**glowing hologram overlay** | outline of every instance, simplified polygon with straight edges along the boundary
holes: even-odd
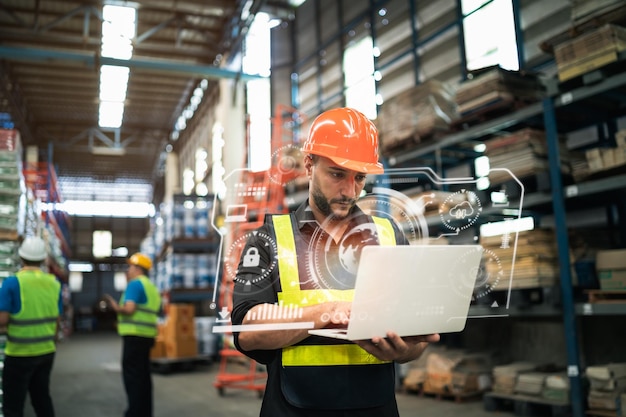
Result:
[[[314,329],[314,322],[283,322],[281,323],[269,323],[257,324],[235,325],[213,326],[212,333],[230,333],[234,332],[257,331],[291,330],[296,329]]]
[[[471,234],[478,236],[477,229],[481,223],[521,219],[524,199],[524,186],[512,172],[505,168],[491,168],[489,173],[499,171],[511,179],[507,183],[508,193],[516,197],[504,204],[500,201],[491,201],[477,185],[479,179],[470,177],[444,178],[428,167],[386,169],[385,174],[369,177],[373,179],[372,192],[359,200],[358,205],[368,214],[390,219],[403,231],[412,244],[436,243],[447,238],[462,237]],[[318,289],[332,288],[347,289],[351,287],[360,255],[353,240],[368,241],[377,231],[376,226],[372,223],[359,225],[357,229],[348,231],[340,243],[338,254],[332,255],[328,240],[319,233],[314,236],[305,254],[299,254],[309,273],[309,284]],[[499,308],[509,308],[517,248],[518,230],[512,230],[502,234],[498,252],[485,248],[482,262],[474,282],[474,301],[486,298],[493,290],[506,291],[506,305],[490,305]],[[245,241],[249,236],[238,238],[224,250],[225,231],[215,224],[215,211],[218,206],[217,199],[213,205],[211,224],[221,237],[218,258],[216,276],[219,283],[224,271],[219,269],[225,259],[240,255]],[[268,172],[272,181],[291,181],[297,170],[297,161],[293,156],[295,149],[290,149],[285,152],[273,155],[279,159]],[[434,190],[446,190],[450,193],[443,203],[438,202]],[[223,178],[231,180],[248,169],[236,169]],[[237,270],[223,268],[230,275],[237,278]],[[275,252],[275,243],[269,236],[266,240]],[[216,284],[212,307],[216,309],[217,288]],[[237,188],[226,186],[226,195]],[[416,191],[420,192],[419,197],[412,198]],[[472,285],[470,277],[464,285]],[[235,201],[233,196],[223,201]],[[270,273],[258,277],[264,280]]]
[[[470,177],[444,178],[428,167],[398,168],[386,170],[384,175],[376,177],[374,183],[375,190],[389,186],[404,190],[405,194],[417,196],[412,199],[421,211],[415,216],[420,226],[416,230],[427,230],[420,237],[433,243],[453,239],[478,240],[479,233],[478,228],[481,224],[500,222],[513,225],[513,220],[521,220],[524,198],[524,185],[508,168],[491,168],[489,174],[494,173],[503,174],[510,180],[506,182],[506,187],[500,188],[493,201],[478,185],[479,179]],[[503,304],[493,303],[488,306],[497,309],[510,307],[510,298],[516,258],[518,231],[513,226],[500,236],[500,244],[497,250],[484,247],[483,260],[475,276],[473,302],[484,303],[490,299],[489,294],[496,290],[505,292],[507,301]],[[410,237],[416,238],[420,244],[419,237],[414,235],[415,226],[407,217],[405,213],[395,216],[411,243],[416,244]],[[443,202],[436,201],[434,189],[448,191]],[[470,277],[465,285],[472,285]],[[507,193],[516,197],[510,200]],[[462,258],[450,261],[463,262]]]
[[[271,168],[269,171],[269,177],[272,182],[285,186],[296,179],[299,176],[304,174],[304,168],[302,163],[303,159],[301,148],[291,144],[279,148],[272,153],[271,160]]]

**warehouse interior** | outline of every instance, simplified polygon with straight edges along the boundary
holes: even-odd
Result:
[[[412,243],[481,244],[486,250],[465,330],[445,336],[419,360],[399,368],[398,394],[403,400],[401,415],[526,415],[626,416],[626,357],[623,334],[626,329],[626,187],[626,5],[616,0],[176,0],[103,1],[99,0],[0,0],[0,170],[2,279],[18,271],[17,245],[26,235],[43,235],[50,245],[47,266],[65,286],[66,298],[62,350],[108,335],[115,340],[115,316],[101,304],[104,293],[121,295],[126,256],[141,250],[155,260],[151,276],[170,306],[193,309],[193,335],[174,352],[155,352],[154,360],[160,390],[174,390],[179,378],[199,378],[198,389],[217,395],[192,413],[240,401],[247,409],[228,409],[229,415],[257,415],[263,372],[251,365],[254,380],[242,388],[221,383],[221,365],[232,348],[228,335],[213,332],[228,301],[228,285],[245,236],[263,221],[259,213],[292,211],[308,197],[299,148],[314,118],[326,109],[347,106],[362,110],[377,126],[385,175],[370,177],[361,206],[395,219]],[[103,67],[113,68],[113,80],[127,87],[117,105],[120,124],[104,125],[102,105],[119,99],[106,87]],[[132,11],[132,33],[113,28],[106,6],[118,6]],[[115,42],[107,50],[104,35],[113,29]],[[55,378],[72,378],[57,365]],[[244,208],[243,223],[229,216]],[[121,207],[144,210],[124,215]],[[235,366],[249,366],[241,356]]]

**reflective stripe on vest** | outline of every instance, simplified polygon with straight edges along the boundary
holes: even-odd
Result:
[[[287,306],[292,305],[300,307],[333,301],[352,301],[354,290],[319,289],[315,290],[301,290],[299,276],[296,248],[290,215],[274,215],[272,219],[274,226],[277,243],[279,276],[281,287],[278,297],[279,304]],[[387,363],[376,358],[355,344],[335,344],[331,345],[294,345],[282,349],[282,366],[319,366],[373,364]],[[395,233],[388,219],[372,217],[376,226],[380,245],[395,245]]]
[[[61,286],[54,276],[39,270],[22,270],[16,274],[20,291],[21,311],[9,316],[6,347],[5,353],[10,356],[37,356],[54,352],[56,348],[54,340],[56,335],[59,310],[58,304]]]
[[[137,304],[136,308],[134,313],[130,315],[118,314],[118,333],[123,336],[132,335],[132,336],[155,337],[158,332],[157,326],[158,316],[161,300],[157,289],[146,276],[136,278],[142,283],[147,300],[146,304]],[[124,297],[122,294],[119,305],[124,305]]]

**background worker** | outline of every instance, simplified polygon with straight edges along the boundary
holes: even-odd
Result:
[[[268,216],[259,231],[247,240],[235,278],[233,324],[280,323],[275,317],[286,317],[278,309],[295,306],[300,310],[294,321],[313,322],[315,328],[344,325],[348,322],[355,278],[354,264],[363,246],[374,244],[401,245],[408,244],[405,236],[391,220],[367,216],[356,204],[365,185],[366,175],[383,173],[383,166],[378,160],[378,138],[375,125],[361,113],[349,107],[326,111],[317,117],[303,146],[305,171],[309,179],[309,198],[293,214]],[[355,343],[309,335],[307,329],[244,331],[235,334],[235,343],[238,349],[250,357],[268,366],[268,378],[260,416],[398,416],[395,395],[395,362],[407,362],[420,356],[428,342],[438,342],[439,335],[400,337],[392,332]],[[395,277],[380,276],[381,285]],[[270,245],[264,236],[271,236]]]
[[[150,352],[157,335],[157,327],[158,315],[161,305],[161,298],[158,290],[147,276],[152,266],[152,260],[143,253],[135,253],[128,260],[127,279],[128,285],[119,302],[115,301],[110,295],[106,294],[105,299],[118,316],[118,334],[123,338],[122,357],[122,365],[123,381],[128,403],[125,417],[153,417],[153,390],[151,373]]]
[[[7,339],[2,380],[3,399],[2,408],[4,417],[19,417],[23,415],[27,392],[30,397],[31,403],[37,417],[54,417],[53,403],[49,391],[50,376],[56,351],[56,340],[63,308],[60,283],[54,275],[42,271],[41,265],[47,256],[45,243],[40,237],[27,237],[17,251],[23,266],[15,275],[4,280],[0,289],[0,327],[7,325]]]

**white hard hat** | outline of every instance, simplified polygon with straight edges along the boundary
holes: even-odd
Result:
[[[45,242],[40,237],[32,236],[28,236],[23,242],[20,247],[18,251],[19,256],[24,259],[30,261],[43,261],[47,255],[46,251]]]

